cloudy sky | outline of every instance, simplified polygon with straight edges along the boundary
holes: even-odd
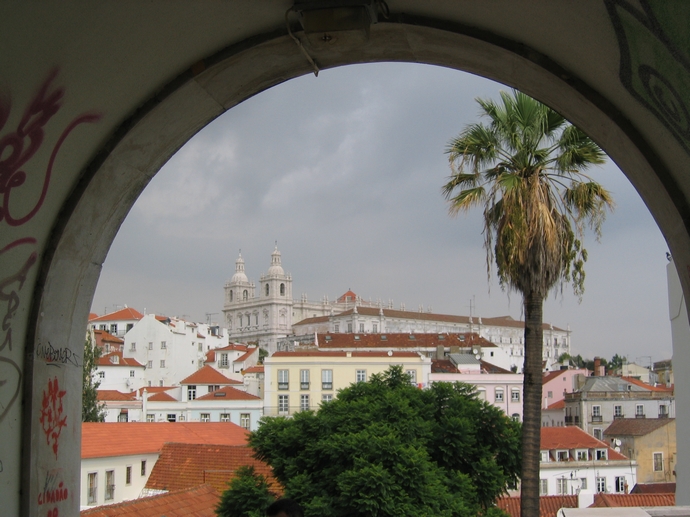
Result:
[[[448,141],[479,115],[475,97],[496,97],[503,86],[475,76],[431,66],[402,64],[380,64],[343,67],[292,80],[246,101],[205,128],[168,162],[145,190],[123,224],[104,265],[92,309],[100,314],[126,304],[143,312],[183,316],[199,321],[220,320],[224,284],[232,275],[240,248],[249,278],[255,281],[267,270],[277,240],[285,270],[292,274],[294,299],[306,292],[310,300],[333,299],[350,288],[364,298],[405,305],[406,309],[465,315],[494,316],[509,314],[521,319],[521,297],[503,292],[494,278],[487,280],[480,211],[451,218],[440,190],[450,172],[444,151]],[[545,303],[545,320],[559,327],[572,329],[573,352],[586,356],[623,354],[644,364],[672,356],[666,287],[666,243],[637,193],[612,162],[592,172],[614,195],[618,208],[606,220],[602,243],[590,240],[585,297],[580,304],[568,288]]]

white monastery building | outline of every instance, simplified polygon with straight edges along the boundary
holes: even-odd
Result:
[[[304,294],[298,302],[292,298],[292,277],[283,270],[280,251],[276,247],[271,256],[271,263],[268,271],[260,276],[258,284],[249,280],[245,271],[245,263],[240,253],[235,265],[235,273],[225,285],[224,318],[231,340],[243,342],[256,342],[271,353],[277,350],[284,350],[295,336],[318,333],[347,333],[372,334],[405,333],[411,334],[430,333],[440,334],[475,333],[502,348],[510,358],[510,365],[521,370],[524,362],[524,322],[515,320],[509,316],[487,318],[438,314],[422,310],[406,311],[404,304],[396,311],[391,300],[386,304],[364,300],[350,290],[331,303],[326,296],[320,302],[310,302]],[[544,359],[552,365],[562,353],[570,353],[570,329],[563,329],[544,323]]]

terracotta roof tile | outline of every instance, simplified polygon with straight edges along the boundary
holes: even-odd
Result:
[[[462,347],[470,347],[476,345],[484,347],[498,347],[496,345],[474,333],[444,333],[440,334],[434,333],[378,333],[374,334],[342,333],[323,333],[317,335],[319,349],[362,348],[382,348],[386,349],[423,348],[435,348],[439,346],[449,347],[453,346]]]
[[[546,373],[544,373],[542,380],[542,385],[543,385],[552,380],[555,378],[559,377],[561,375],[561,371],[559,370],[555,370],[557,371],[553,371]]]
[[[148,396],[146,401],[159,402],[177,402],[177,399],[165,392],[159,392]]]
[[[117,390],[102,390],[98,389],[97,392],[97,397],[99,401],[130,401],[135,400],[136,396],[136,392],[127,393],[123,393]]]
[[[88,317],[88,321],[90,321],[99,317],[97,313],[90,312]]]
[[[258,347],[254,347],[249,349],[245,353],[233,361],[239,363],[243,362],[250,357],[255,353],[257,353],[259,348]]]
[[[145,316],[138,311],[132,308],[125,308],[90,320],[90,322],[99,321],[108,321],[131,320],[140,320]]]
[[[631,493],[652,494],[675,494],[676,490],[676,482],[669,482],[667,483],[639,483],[634,486]]]
[[[204,385],[204,384],[217,385],[242,384],[241,382],[230,379],[209,365],[204,365],[203,367],[181,381],[180,384]]]
[[[595,496],[594,504],[589,507],[639,507],[662,506],[675,506],[675,494],[612,494],[600,493]]]
[[[271,357],[347,357],[347,353],[351,353],[351,357],[384,357],[389,355],[388,352],[368,351],[352,351],[354,352],[337,351],[305,350],[307,351],[296,351],[292,352],[282,351],[275,352]],[[419,354],[415,352],[409,352],[393,351],[391,357],[413,357],[420,358]]]
[[[484,372],[495,374],[493,373],[504,374],[514,374],[515,372],[501,368],[501,367],[494,365],[483,360],[480,360],[481,367]]]
[[[202,396],[196,398],[195,400],[261,400],[261,398],[250,394],[232,387],[228,386]]]
[[[110,505],[105,505],[79,512],[81,517],[159,517],[163,516],[170,517],[216,517],[215,508],[219,501],[219,494],[211,485],[207,484],[183,490],[149,497],[145,497]]]
[[[643,436],[675,420],[671,418],[619,418],[614,420],[608,428],[604,432],[605,435],[612,436]]]
[[[622,379],[630,383],[649,390],[652,391],[673,393],[673,387],[657,386],[652,386],[646,383],[645,383],[638,379],[631,377],[621,376],[621,380]]]
[[[246,445],[240,446],[196,444],[168,443],[163,446],[159,458],[153,468],[145,488],[163,490],[178,490],[195,486],[204,483],[208,483],[220,493],[227,489],[227,482],[233,478],[237,469],[243,465],[253,466],[258,474],[264,475],[272,488],[282,491],[269,465],[253,457],[253,450]]]
[[[541,427],[541,450],[567,449],[588,448],[605,448],[609,451],[607,456],[609,460],[626,460],[626,457],[610,448],[605,442],[598,440],[581,429],[574,426],[569,426],[565,427]]]
[[[103,355],[99,358],[97,362],[98,366],[128,367],[143,367],[144,366],[135,359],[129,358],[124,357],[121,351],[116,351]],[[110,358],[116,358],[117,362],[113,362]]]
[[[124,344],[123,340],[115,336],[104,330],[98,329],[94,329],[94,337],[98,346],[102,346],[102,343],[107,343]]]
[[[119,423],[82,423],[81,458],[88,458],[119,456],[152,453],[160,451],[164,443],[169,442],[215,444],[224,445],[246,445],[248,435],[248,431],[235,424],[227,422],[133,422]]]
[[[565,399],[561,399],[561,400],[554,403],[548,406],[547,409],[549,410],[564,409],[565,407]]]
[[[244,371],[245,375],[247,373],[264,373],[264,366],[262,365],[256,365],[246,368]]]
[[[341,303],[346,302],[354,302],[358,299],[358,295],[351,290],[349,290],[346,292],[337,299],[337,302]]]
[[[556,517],[558,511],[562,508],[578,508],[578,496],[574,495],[568,496],[540,496],[540,517]],[[517,496],[515,497],[505,497],[499,498],[496,502],[496,506],[506,512],[512,517],[521,517],[520,506],[521,497]]]
[[[146,390],[149,395],[149,398],[152,393],[156,393],[165,392],[176,388],[170,386],[166,387],[156,386],[148,386],[146,387],[138,388],[137,391],[138,395],[141,396],[143,395],[143,391]]]

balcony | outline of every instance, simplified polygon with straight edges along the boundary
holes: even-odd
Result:
[[[279,382],[278,385],[278,390],[288,390],[289,388],[289,383],[287,382]]]
[[[333,385],[332,382],[322,382],[322,390],[331,390],[333,389]]]
[[[646,418],[646,415],[643,413],[637,413],[635,416],[635,418],[642,419]]]
[[[594,423],[600,423],[603,421],[603,417],[600,415],[592,415],[591,418],[591,422]]]
[[[310,382],[301,382],[300,385],[300,389],[303,390],[309,390],[310,386]]]

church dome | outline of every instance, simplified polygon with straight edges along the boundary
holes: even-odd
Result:
[[[231,279],[231,283],[248,283],[248,278],[245,273],[245,264],[240,252],[238,259],[236,261],[236,271]]]
[[[271,257],[271,265],[268,270],[267,274],[270,276],[284,276],[284,271],[281,265],[281,254],[278,250],[276,245]]]

